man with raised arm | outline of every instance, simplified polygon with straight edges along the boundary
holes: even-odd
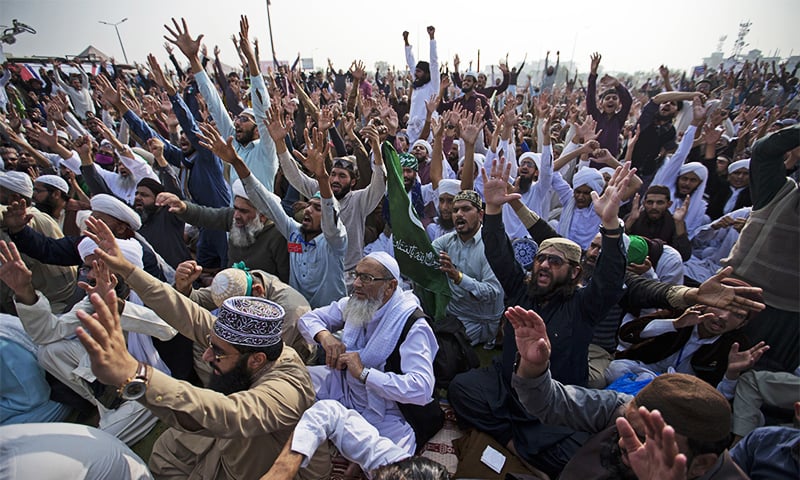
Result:
[[[434,38],[435,30],[434,26],[428,26],[427,30],[430,40],[430,51],[429,62],[422,61],[416,62],[411,45],[408,40],[409,32],[403,31],[406,59],[409,70],[413,73],[412,93],[407,132],[409,141],[414,142],[420,137],[426,118],[426,102],[439,92],[440,84],[439,66],[436,40]]]
[[[338,203],[333,195],[325,162],[330,146],[325,139],[325,133],[313,130],[313,144],[307,130],[305,141],[308,147],[307,157],[300,157],[319,181],[320,192],[310,199],[303,215],[302,223],[293,219],[283,210],[279,197],[270,191],[252,175],[244,161],[235,153],[230,136],[225,142],[215,129],[204,125],[202,143],[235,169],[250,200],[257,209],[273,218],[277,229],[288,241],[290,272],[289,284],[305,296],[312,308],[326,306],[346,295],[343,260],[347,246],[347,233],[341,220]],[[282,141],[277,147],[281,152],[287,148]]]
[[[249,39],[249,24],[246,16],[242,16],[240,23],[240,49],[247,60],[251,81],[251,96],[252,108],[247,108],[232,121],[213,83],[203,68],[198,55],[203,34],[193,39],[189,33],[186,21],[182,18],[182,26],[173,18],[174,30],[164,25],[173,38],[165,36],[166,40],[176,45],[188,59],[198,87],[206,102],[216,127],[224,138],[234,137],[233,145],[237,154],[252,173],[269,191],[273,190],[274,180],[278,165],[275,144],[269,135],[265,124],[266,112],[270,107],[270,98]],[[238,177],[236,172],[230,172],[230,180],[231,185]]]

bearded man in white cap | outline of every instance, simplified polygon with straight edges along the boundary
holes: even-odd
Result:
[[[69,186],[64,179],[56,175],[41,175],[35,179],[32,198],[36,207],[41,211],[51,216],[58,224],[64,234],[68,236],[80,235],[80,229],[77,219],[77,212],[81,210],[91,210],[90,204],[73,199],[69,197]]]
[[[118,325],[115,294],[91,296],[97,314],[95,318],[83,313],[78,314],[85,329],[78,329],[78,336],[89,354],[93,373],[105,384],[118,386],[122,396],[135,399],[172,427],[157,440],[149,461],[151,472],[158,478],[208,478],[231,479],[257,478],[272,465],[303,413],[314,401],[314,390],[304,363],[292,348],[284,345],[281,336],[284,308],[265,299],[250,297],[232,297],[224,302],[217,317],[128,261],[120,252],[113,234],[103,223],[90,220],[92,235],[100,247],[95,252],[114,274],[119,276],[163,318],[168,318],[173,327],[194,341],[206,347],[202,357],[213,367],[209,390],[173,379],[131,356],[124,347],[124,339]],[[323,446],[297,478],[310,479],[328,478],[330,467],[327,448]]]
[[[710,196],[706,212],[709,217],[714,220],[741,208],[752,206],[750,187],[750,158],[731,163],[727,168],[727,182],[713,174],[707,180],[706,192]]]
[[[284,282],[289,282],[289,253],[287,249],[287,241],[275,227],[275,223],[268,217],[258,211],[251,201],[242,184],[238,178],[233,184],[233,207],[214,208],[182,200],[177,196],[168,192],[159,193],[156,199],[156,205],[168,207],[170,212],[175,214],[186,223],[212,230],[226,231],[230,233],[228,239],[228,260],[230,264],[243,262],[251,268],[261,270],[277,276]]]
[[[31,230],[41,235],[61,239],[63,235],[62,230],[53,218],[31,206],[31,201],[35,194],[34,187],[30,177],[22,172],[11,171],[0,173],[0,213],[2,217],[2,223],[8,230],[0,230],[0,239],[10,241],[11,227],[15,219],[13,212],[18,209],[27,209],[27,221]],[[33,256],[24,255],[23,259],[28,268],[33,272],[33,285],[49,298],[54,313],[62,313],[72,302],[72,297],[75,289],[77,269],[73,266],[60,266],[47,264]],[[14,303],[11,297],[11,290],[0,284],[0,305],[5,313],[14,313]]]
[[[399,289],[400,270],[396,261],[384,252],[373,252],[361,260],[353,271],[353,294],[327,306],[313,310],[300,318],[299,329],[307,341],[320,343],[325,352],[325,366],[308,367],[319,399],[333,399],[356,411],[379,430],[381,435],[387,437],[412,455],[421,444],[397,404],[427,405],[431,402],[434,385],[433,361],[439,348],[432,330],[419,309],[419,300],[411,293]],[[396,372],[391,369],[393,352],[398,352],[400,368]],[[332,335],[342,329],[341,341]]]

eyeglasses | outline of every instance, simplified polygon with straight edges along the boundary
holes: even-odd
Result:
[[[546,254],[537,254],[534,259],[535,262],[540,265],[547,261],[549,265],[553,266],[558,267],[562,266],[566,261],[565,259],[556,255]]]
[[[534,161],[528,160],[527,159],[522,161],[519,164],[520,167],[535,167],[536,165]]]
[[[218,347],[211,343],[211,336],[209,333],[206,337],[206,339],[208,346],[207,348],[210,348],[214,357],[214,361],[218,362],[225,358],[239,356],[242,354],[240,353],[226,353],[221,351]]]
[[[369,285],[376,281],[383,281],[392,280],[395,278],[393,277],[377,278],[369,274],[365,273],[358,272],[353,270],[348,273],[354,282],[357,278],[364,285]]]
[[[240,113],[240,115],[236,117],[234,121],[240,123],[251,122],[255,123],[255,122],[251,116],[247,115],[241,115]]]

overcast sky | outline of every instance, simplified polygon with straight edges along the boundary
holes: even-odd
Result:
[[[544,57],[546,50],[561,51],[563,62],[573,59],[582,72],[588,70],[590,52],[599,51],[603,55],[602,66],[613,71],[653,70],[663,63],[676,70],[691,68],[716,49],[720,36],[727,35],[722,52],[730,56],[740,21],[749,20],[753,23],[744,52],[756,47],[771,56],[776,50],[784,57],[800,53],[797,31],[800,20],[800,3],[796,0],[753,0],[647,2],[622,0],[603,2],[581,0],[545,2],[494,0],[479,3],[468,1],[407,0],[403,2],[381,2],[362,0],[273,0],[270,9],[276,54],[280,60],[293,60],[299,51],[303,57],[314,57],[317,67],[324,66],[329,57],[337,68],[347,68],[354,58],[363,59],[371,70],[379,59],[403,69],[404,65],[402,30],[408,30],[418,58],[428,60],[427,25],[435,25],[440,61],[451,61],[456,52],[462,59],[462,71],[481,49],[481,66],[498,63],[508,52],[510,64],[519,63],[527,53],[530,64]],[[15,45],[3,45],[7,54],[52,56],[77,54],[90,44],[121,61],[124,57],[113,27],[98,23],[99,19],[113,23],[125,18],[129,19],[118,27],[129,60],[143,63],[149,51],[165,61],[163,24],[173,17],[186,17],[193,36],[203,33],[210,53],[219,44],[223,63],[238,65],[229,35],[238,31],[239,14],[248,14],[252,35],[260,39],[262,61],[270,59],[266,0],[146,0],[124,1],[102,0],[0,0],[0,24],[10,25],[13,17],[37,29],[37,35],[20,34]]]

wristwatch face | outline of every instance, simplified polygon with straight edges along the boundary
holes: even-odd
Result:
[[[125,385],[122,391],[121,397],[125,400],[136,400],[142,397],[146,392],[146,382],[142,379],[136,378]]]

